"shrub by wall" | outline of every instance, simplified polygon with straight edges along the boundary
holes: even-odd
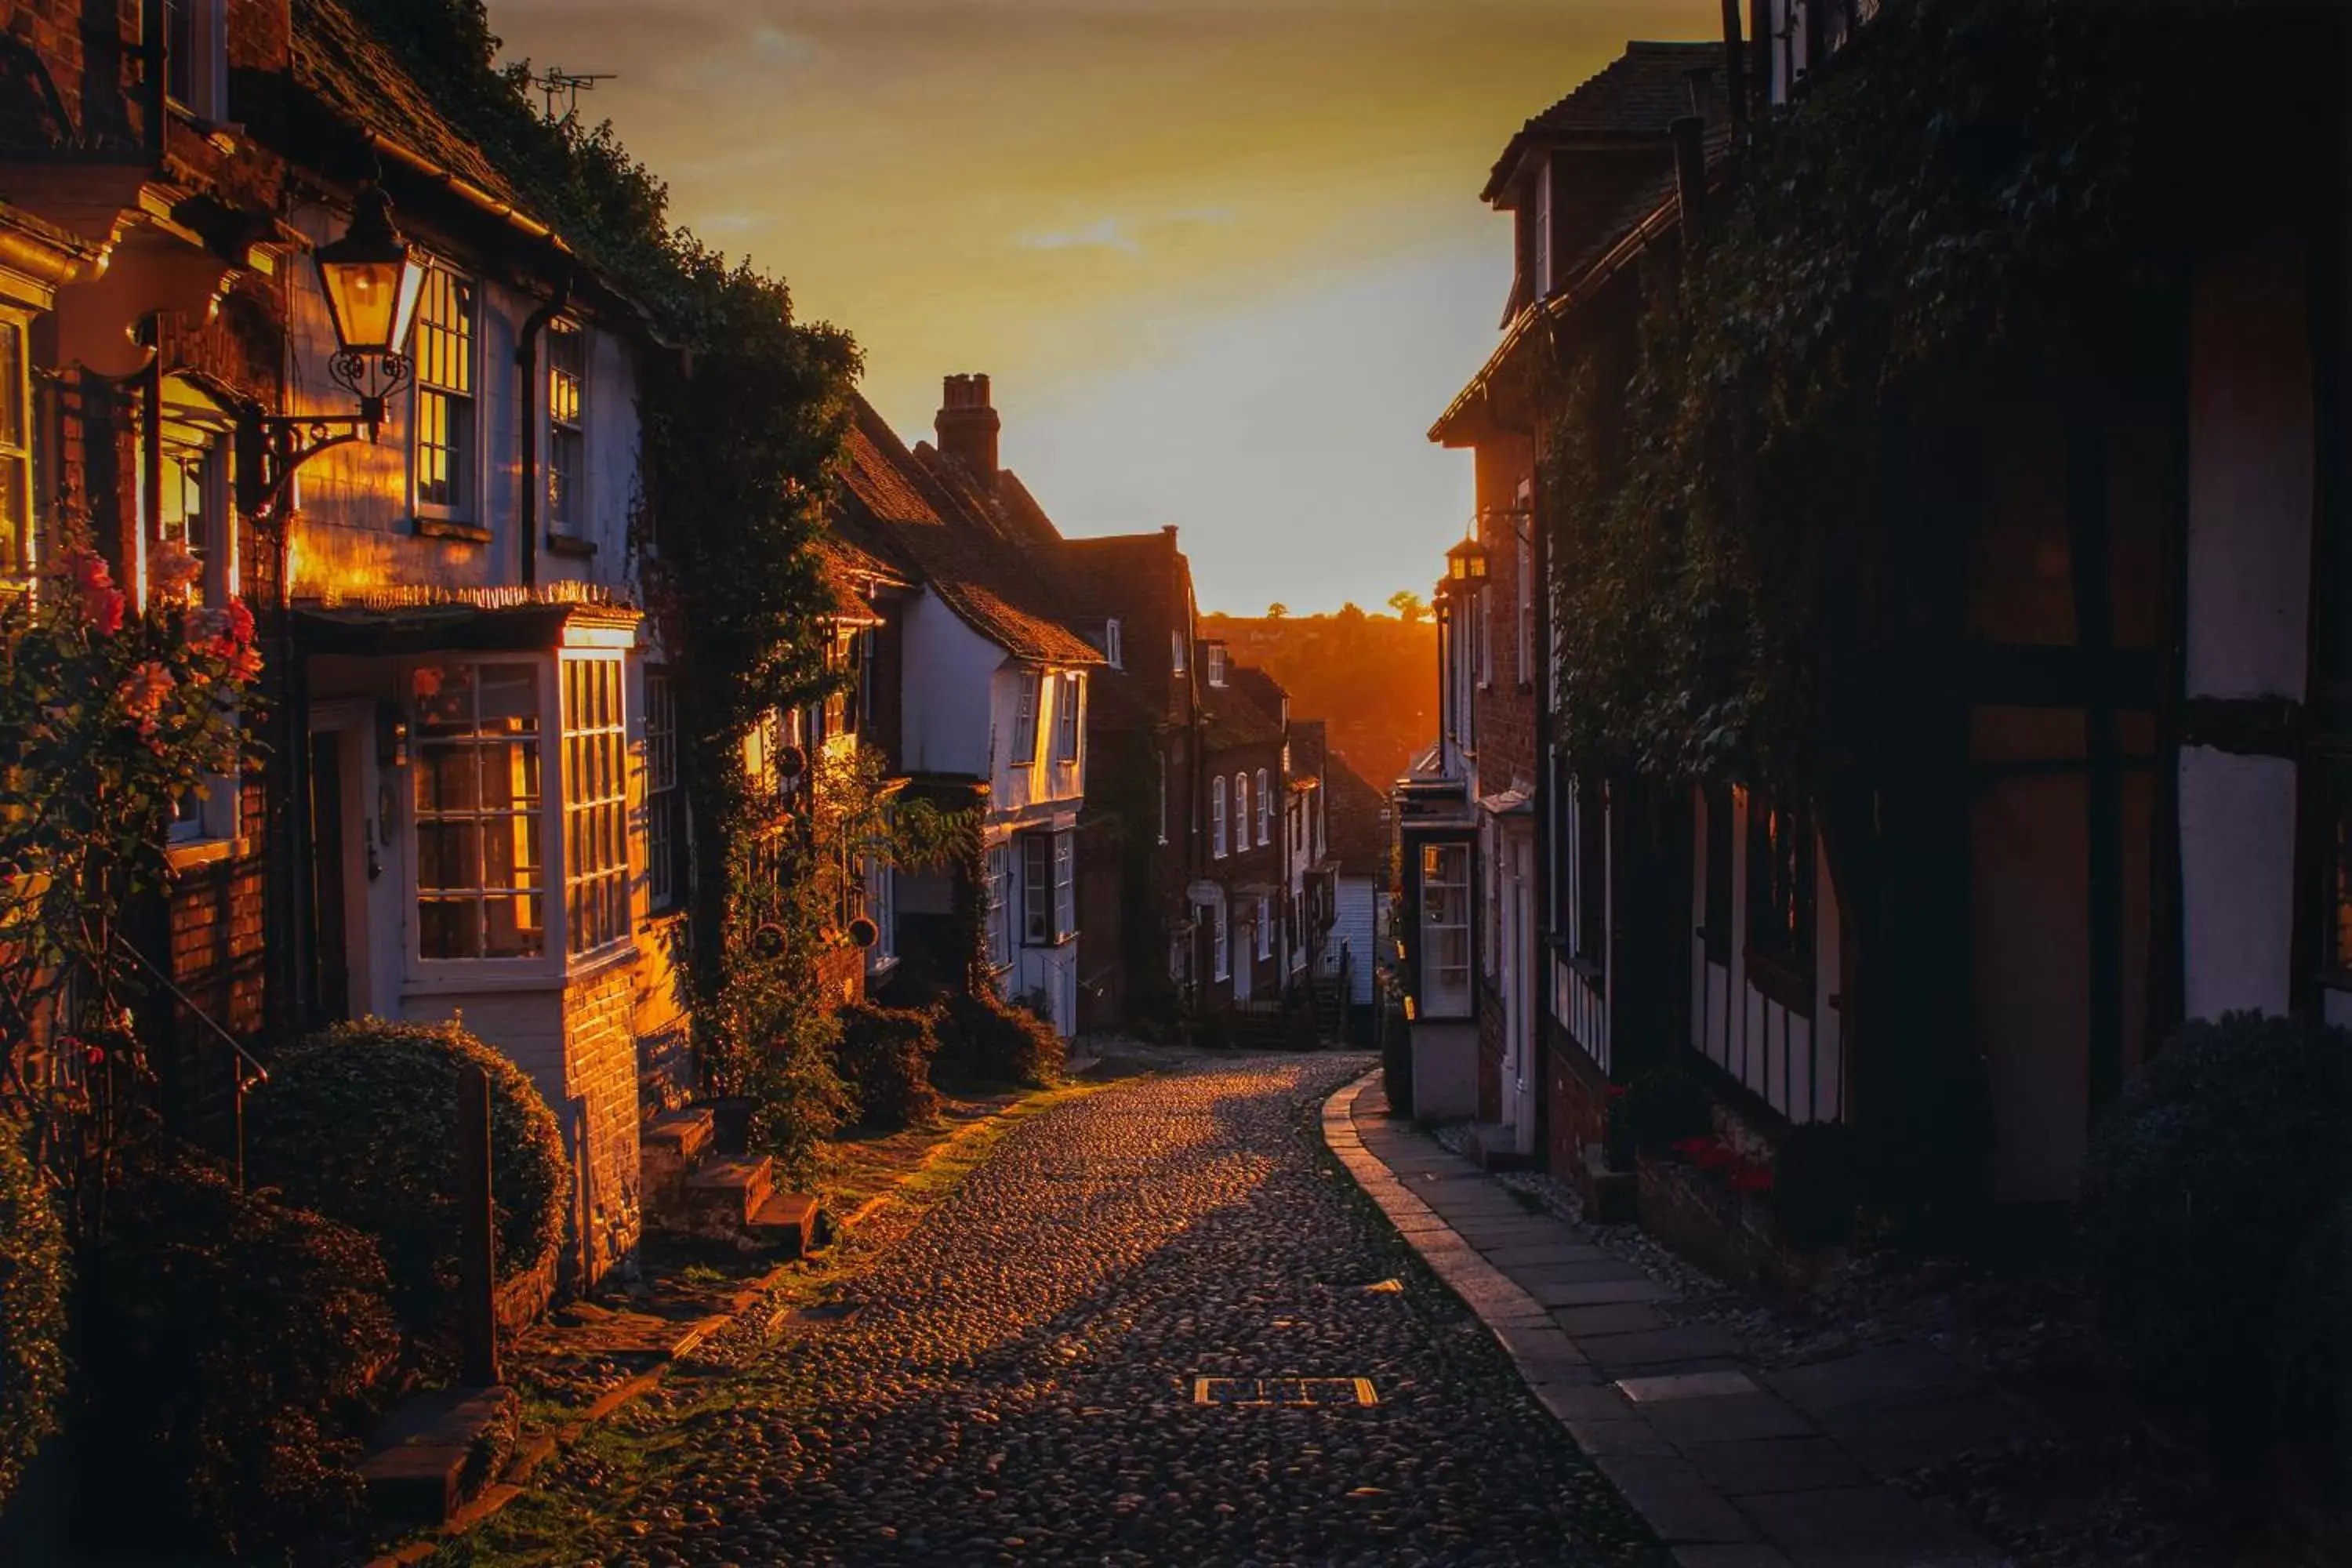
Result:
[[[87,1250],[79,1278],[77,1445],[85,1534],[176,1552],[201,1545],[251,1562],[353,1516],[362,1498],[353,1467],[400,1346],[383,1261],[373,1241],[352,1227],[236,1189],[222,1172],[183,1153],[152,1151],[134,1161],[109,1194],[105,1232]]]
[[[2200,1415],[2236,1451],[2256,1453],[2266,1439],[2284,1438],[2321,1449],[2331,1431],[2341,1372],[2347,1160],[2344,1140],[2352,1037],[2300,1021],[2234,1013],[2216,1022],[2191,1022],[2146,1067],[2099,1125],[2085,1160],[2079,1215],[2084,1254],[2107,1335],[2127,1360],[2137,1389]]]
[[[985,992],[976,995],[955,992],[942,999],[935,1026],[940,1044],[939,1064],[954,1076],[975,1081],[1039,1087],[1056,1080],[1066,1058],[1063,1044],[1053,1029],[1031,1011]]]
[[[572,1179],[557,1121],[528,1077],[502,1056],[454,1024],[403,1024],[368,1019],[337,1026],[309,1039],[273,1064],[271,1080],[250,1102],[249,1164],[257,1181],[278,1188],[289,1201],[364,1231],[382,1245],[404,1326],[425,1347],[449,1342],[457,1312],[460,1170],[457,1144],[459,1070],[469,1064],[482,1067],[489,1080],[497,1279],[501,1283],[537,1268],[550,1257],[563,1234]]]
[[[1712,1130],[1711,1102],[1704,1088],[1695,1078],[1678,1068],[1662,1068],[1642,1074],[1628,1083],[1624,1093],[1612,1100],[1608,1113],[1607,1151],[1612,1169],[1633,1170],[1635,1153],[1662,1154],[1677,1140],[1705,1135]]]
[[[68,1271],[64,1233],[47,1190],[23,1146],[20,1129],[0,1118],[0,1508],[4,1506],[40,1444],[56,1430],[66,1380],[64,1349]]]
[[[858,1005],[840,1011],[841,1037],[837,1051],[840,1075],[850,1086],[857,1102],[859,1124],[872,1129],[895,1130],[929,1120],[937,1114],[940,1099],[929,1080],[930,1065],[940,1046],[931,1012]]]

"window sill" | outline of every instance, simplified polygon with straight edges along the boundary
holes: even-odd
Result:
[[[250,851],[247,839],[239,837],[184,840],[170,844],[165,852],[168,868],[176,874],[242,857]]]
[[[1750,946],[1743,953],[1748,984],[1761,995],[1800,1016],[1810,1016],[1813,1011],[1814,991],[1812,981],[1779,958]]]
[[[454,520],[419,516],[411,521],[415,535],[486,545],[493,542],[492,531],[484,527]]]
[[[562,557],[580,559],[593,559],[597,555],[599,547],[595,541],[551,531],[545,536],[544,546],[548,553]]]

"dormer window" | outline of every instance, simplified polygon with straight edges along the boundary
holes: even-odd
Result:
[[[1226,684],[1226,649],[1221,646],[1212,644],[1206,649],[1207,683],[1213,688],[1223,688]]]

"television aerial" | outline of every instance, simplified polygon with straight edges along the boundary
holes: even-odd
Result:
[[[579,94],[583,90],[592,90],[597,82],[614,79],[616,73],[572,73],[551,66],[545,72],[529,79],[530,86],[541,93],[545,103],[545,117],[551,121],[576,117]],[[559,118],[555,106],[558,96],[563,97],[565,107],[562,115]]]

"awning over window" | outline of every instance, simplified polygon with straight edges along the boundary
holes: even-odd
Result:
[[[546,651],[580,640],[581,632],[604,632],[596,640],[606,646],[633,644],[643,612],[612,605],[531,603],[496,606],[454,604],[378,608],[340,607],[297,608],[292,615],[297,649],[308,655],[394,657],[442,651]]]

